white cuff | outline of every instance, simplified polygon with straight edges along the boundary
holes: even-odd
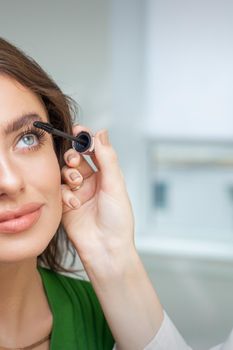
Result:
[[[159,330],[155,336],[151,341],[144,349],[145,350],[165,350],[169,349],[176,350],[192,350],[186,343],[164,310],[164,317],[163,321]]]
[[[192,350],[186,343],[172,322],[164,310],[164,317],[163,321],[159,330],[152,340],[151,340],[149,344],[147,344],[143,350]],[[117,346],[115,343],[113,350],[117,350]]]

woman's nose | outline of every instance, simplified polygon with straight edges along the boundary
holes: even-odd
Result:
[[[0,197],[7,196],[14,196],[23,191],[24,187],[24,180],[21,172],[18,166],[14,162],[4,158],[0,156]]]

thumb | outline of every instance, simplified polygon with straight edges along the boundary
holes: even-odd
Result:
[[[105,128],[96,133],[95,138],[95,156],[97,160],[99,169],[101,173],[101,185],[102,189],[108,193],[118,192],[120,188],[124,185],[124,179],[123,174],[120,167],[117,154],[110,142],[108,132]]]

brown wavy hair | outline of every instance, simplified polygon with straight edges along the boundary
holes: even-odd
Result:
[[[38,96],[42,100],[47,111],[50,122],[54,127],[72,134],[72,122],[75,118],[77,114],[78,106],[76,102],[71,98],[63,93],[54,81],[40,66],[37,62],[21,50],[6,40],[0,37],[0,75],[5,75],[14,79],[24,86],[28,88]],[[37,261],[38,265],[43,265],[53,270],[63,272],[75,272],[76,270],[64,267],[64,263],[70,251],[72,258],[70,265],[71,268],[75,264],[76,251],[70,240],[69,240],[60,222],[59,228],[47,247],[42,254],[37,257]],[[71,147],[70,142],[64,139],[54,137],[54,145],[59,164],[61,169],[64,164],[63,156],[66,150]]]

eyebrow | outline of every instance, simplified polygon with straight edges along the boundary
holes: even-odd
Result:
[[[18,118],[12,121],[8,124],[6,126],[4,129],[4,134],[7,135],[8,135],[19,130],[24,127],[27,126],[31,125],[34,121],[42,121],[42,118],[36,113],[28,113],[24,114]]]

